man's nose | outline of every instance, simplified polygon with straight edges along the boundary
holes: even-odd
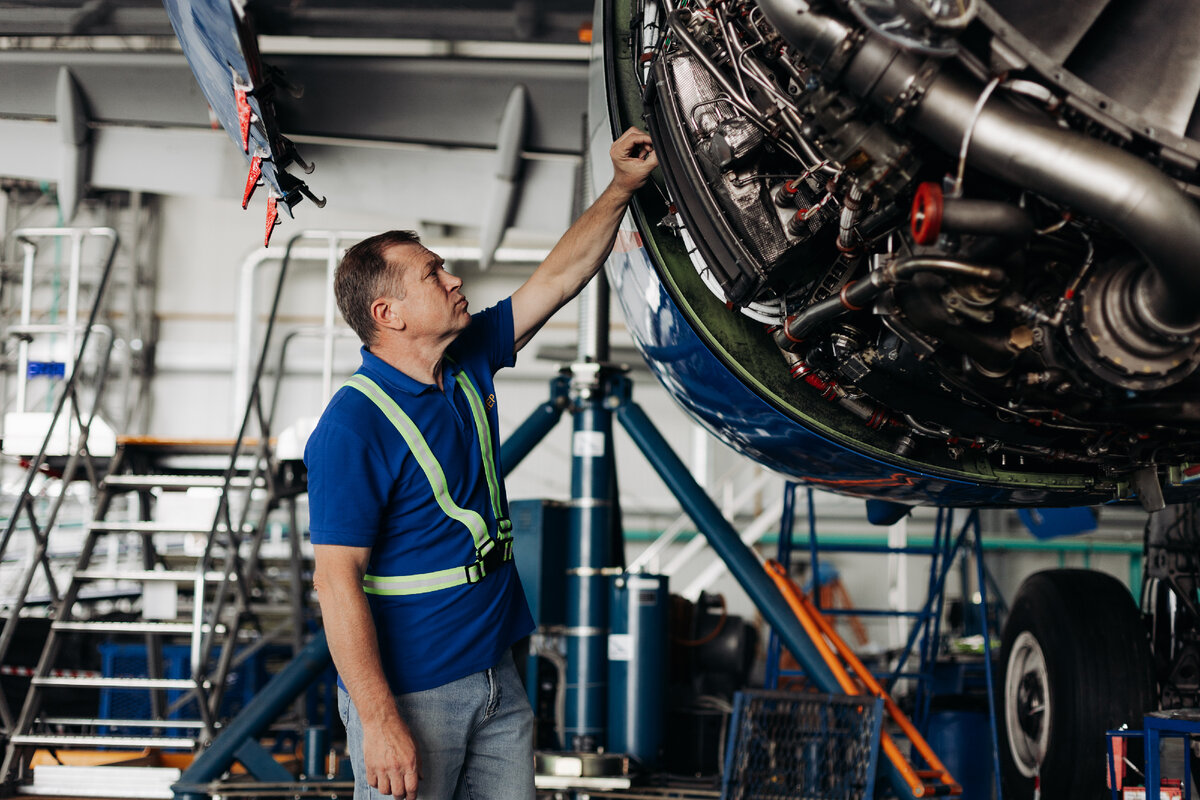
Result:
[[[463,283],[463,279],[447,271],[443,273],[444,277],[444,283],[448,291],[451,291],[460,287]]]

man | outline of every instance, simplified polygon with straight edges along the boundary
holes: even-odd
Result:
[[[460,281],[410,232],[393,231],[362,241],[347,252],[335,275],[335,292],[342,315],[363,341],[363,366],[332,398],[306,448],[315,575],[329,646],[339,673],[339,699],[354,771],[356,800],[386,796],[421,800],[533,798],[533,717],[509,649],[534,626],[511,559],[511,526],[495,459],[498,448],[493,373],[515,362],[515,355],[555,311],[576,295],[604,263],[630,198],[658,163],[647,134],[630,128],[610,148],[615,175],[605,190],[569,229],[530,278],[509,299],[471,317]]]

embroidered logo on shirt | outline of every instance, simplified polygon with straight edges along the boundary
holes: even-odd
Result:
[[[496,399],[494,394],[489,394],[486,399],[486,404],[489,409],[493,408],[495,404]]]

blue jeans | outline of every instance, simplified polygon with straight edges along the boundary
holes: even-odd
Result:
[[[414,737],[420,758],[422,775],[418,789],[419,800],[531,800],[535,797],[533,744],[534,717],[511,655],[507,653],[495,667],[433,689],[395,696],[396,706]],[[347,743],[355,779],[354,800],[380,800],[386,798],[366,782],[361,719],[347,693],[338,687],[339,710],[347,731]]]

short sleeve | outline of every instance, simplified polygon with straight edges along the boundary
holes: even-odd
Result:
[[[306,446],[304,459],[308,473],[309,521],[311,541],[315,544],[330,544],[360,547],[372,547],[376,539],[393,484],[382,458],[354,429],[324,419],[313,432]]]

